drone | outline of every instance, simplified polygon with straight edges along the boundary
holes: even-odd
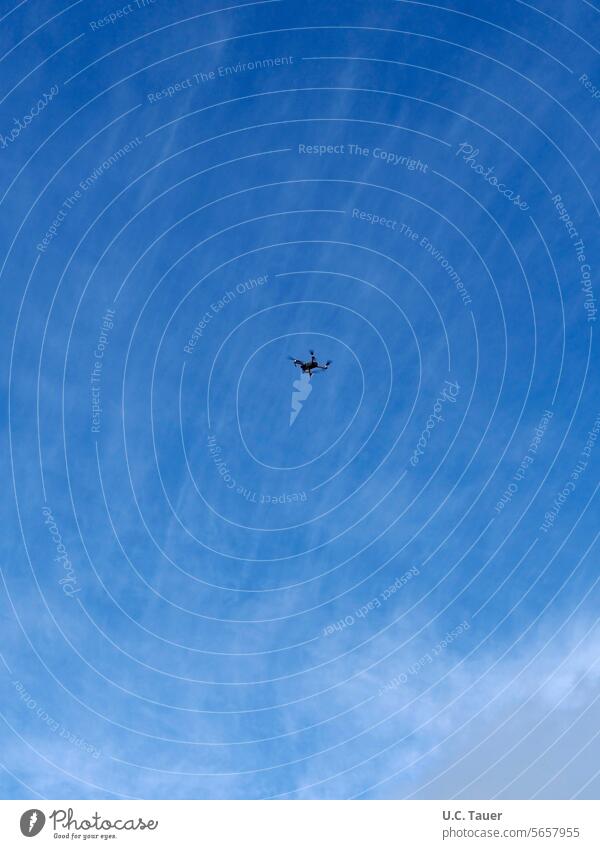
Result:
[[[314,370],[327,370],[332,363],[331,359],[323,364],[319,364],[315,356],[315,351],[310,350],[311,359],[308,361],[304,361],[290,356],[289,358],[295,366],[299,367],[303,373],[308,373],[310,379]]]

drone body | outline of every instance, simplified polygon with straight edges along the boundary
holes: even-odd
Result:
[[[299,367],[303,373],[308,373],[310,379],[312,376],[312,372],[316,370],[327,370],[333,361],[329,360],[323,364],[319,364],[316,358],[313,350],[310,350],[311,359],[307,361],[303,361],[293,357],[289,357],[295,366]]]

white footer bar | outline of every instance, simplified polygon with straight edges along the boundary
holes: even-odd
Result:
[[[600,845],[600,805],[594,801],[351,801],[0,801],[0,847],[74,844],[182,848],[259,847],[263,849],[320,849],[329,845],[351,849],[432,849],[436,847],[514,847],[597,849]]]

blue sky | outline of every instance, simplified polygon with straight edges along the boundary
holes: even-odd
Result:
[[[600,114],[599,12],[592,3],[377,2],[373,4],[265,2],[213,6],[186,2],[34,3],[2,6],[0,145],[2,320],[2,516],[0,789],[4,798],[598,798],[598,486],[600,414],[597,366],[598,125]],[[287,357],[306,357],[311,347],[333,367],[314,376],[293,425],[289,416],[299,374]]]

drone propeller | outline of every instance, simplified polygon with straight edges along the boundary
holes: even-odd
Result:
[[[325,364],[327,366],[331,365],[333,361],[332,360],[328,360]]]
[[[315,354],[314,350],[310,349],[309,348],[309,353],[313,356],[314,356],[314,352]]]

